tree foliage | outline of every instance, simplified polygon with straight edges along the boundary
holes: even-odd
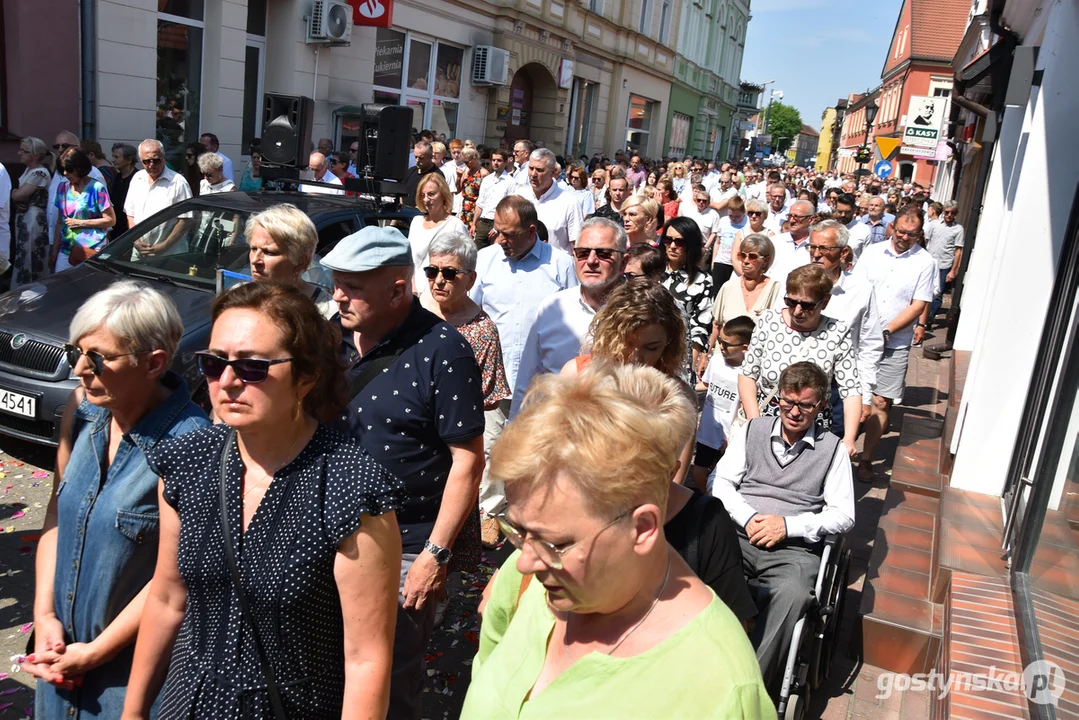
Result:
[[[772,136],[772,146],[774,151],[784,153],[791,145],[795,136],[801,131],[803,123],[799,112],[795,107],[774,100],[768,113],[768,131]]]

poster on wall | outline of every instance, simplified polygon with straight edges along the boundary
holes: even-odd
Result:
[[[394,0],[348,0],[349,4],[353,10],[353,25],[358,26],[388,28],[392,26]]]
[[[501,122],[505,122],[509,120],[510,112],[510,108],[507,106],[499,106],[496,110],[496,121]]]
[[[374,86],[390,87],[399,89],[401,85],[404,61],[405,39],[405,34],[391,29],[379,28],[376,32],[376,43],[373,82]]]
[[[948,98],[944,97],[914,96],[910,98],[900,154],[931,158],[935,156],[937,144],[940,140]]]

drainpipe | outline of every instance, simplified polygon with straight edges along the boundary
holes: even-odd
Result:
[[[81,98],[81,137],[85,139],[96,139],[96,46],[96,0],[79,0],[80,34]]]

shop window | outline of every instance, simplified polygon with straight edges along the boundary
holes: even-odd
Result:
[[[165,8],[185,15],[160,14],[157,25],[157,106],[156,137],[164,144],[167,162],[175,169],[183,169],[185,144],[198,140],[200,132],[201,85],[203,42],[202,4],[197,0],[164,0]]]
[[[375,103],[404,104],[413,109],[413,132],[428,128],[449,138],[454,137],[457,131],[464,55],[464,49],[449,44],[414,37],[409,33],[379,27],[376,31],[376,56],[373,78]]]
[[[669,157],[680,158],[685,156],[689,141],[692,120],[690,116],[677,112],[672,116],[670,142],[667,154]]]
[[[656,103],[641,96],[631,94],[626,129],[626,147],[636,152],[647,152],[653,112]]]

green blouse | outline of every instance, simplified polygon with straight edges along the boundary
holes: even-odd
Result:
[[[463,720],[518,718],[660,719],[731,718],[774,719],[777,713],[766,692],[752,646],[735,616],[718,598],[673,636],[650,650],[630,658],[615,658],[593,652],[578,660],[535,697],[527,697],[542,669],[555,618],[548,608],[542,583],[531,582],[515,611],[522,575],[516,570],[517,551],[506,560],[493,582],[491,598],[484,612],[479,651],[473,663],[473,675],[461,715]]]

